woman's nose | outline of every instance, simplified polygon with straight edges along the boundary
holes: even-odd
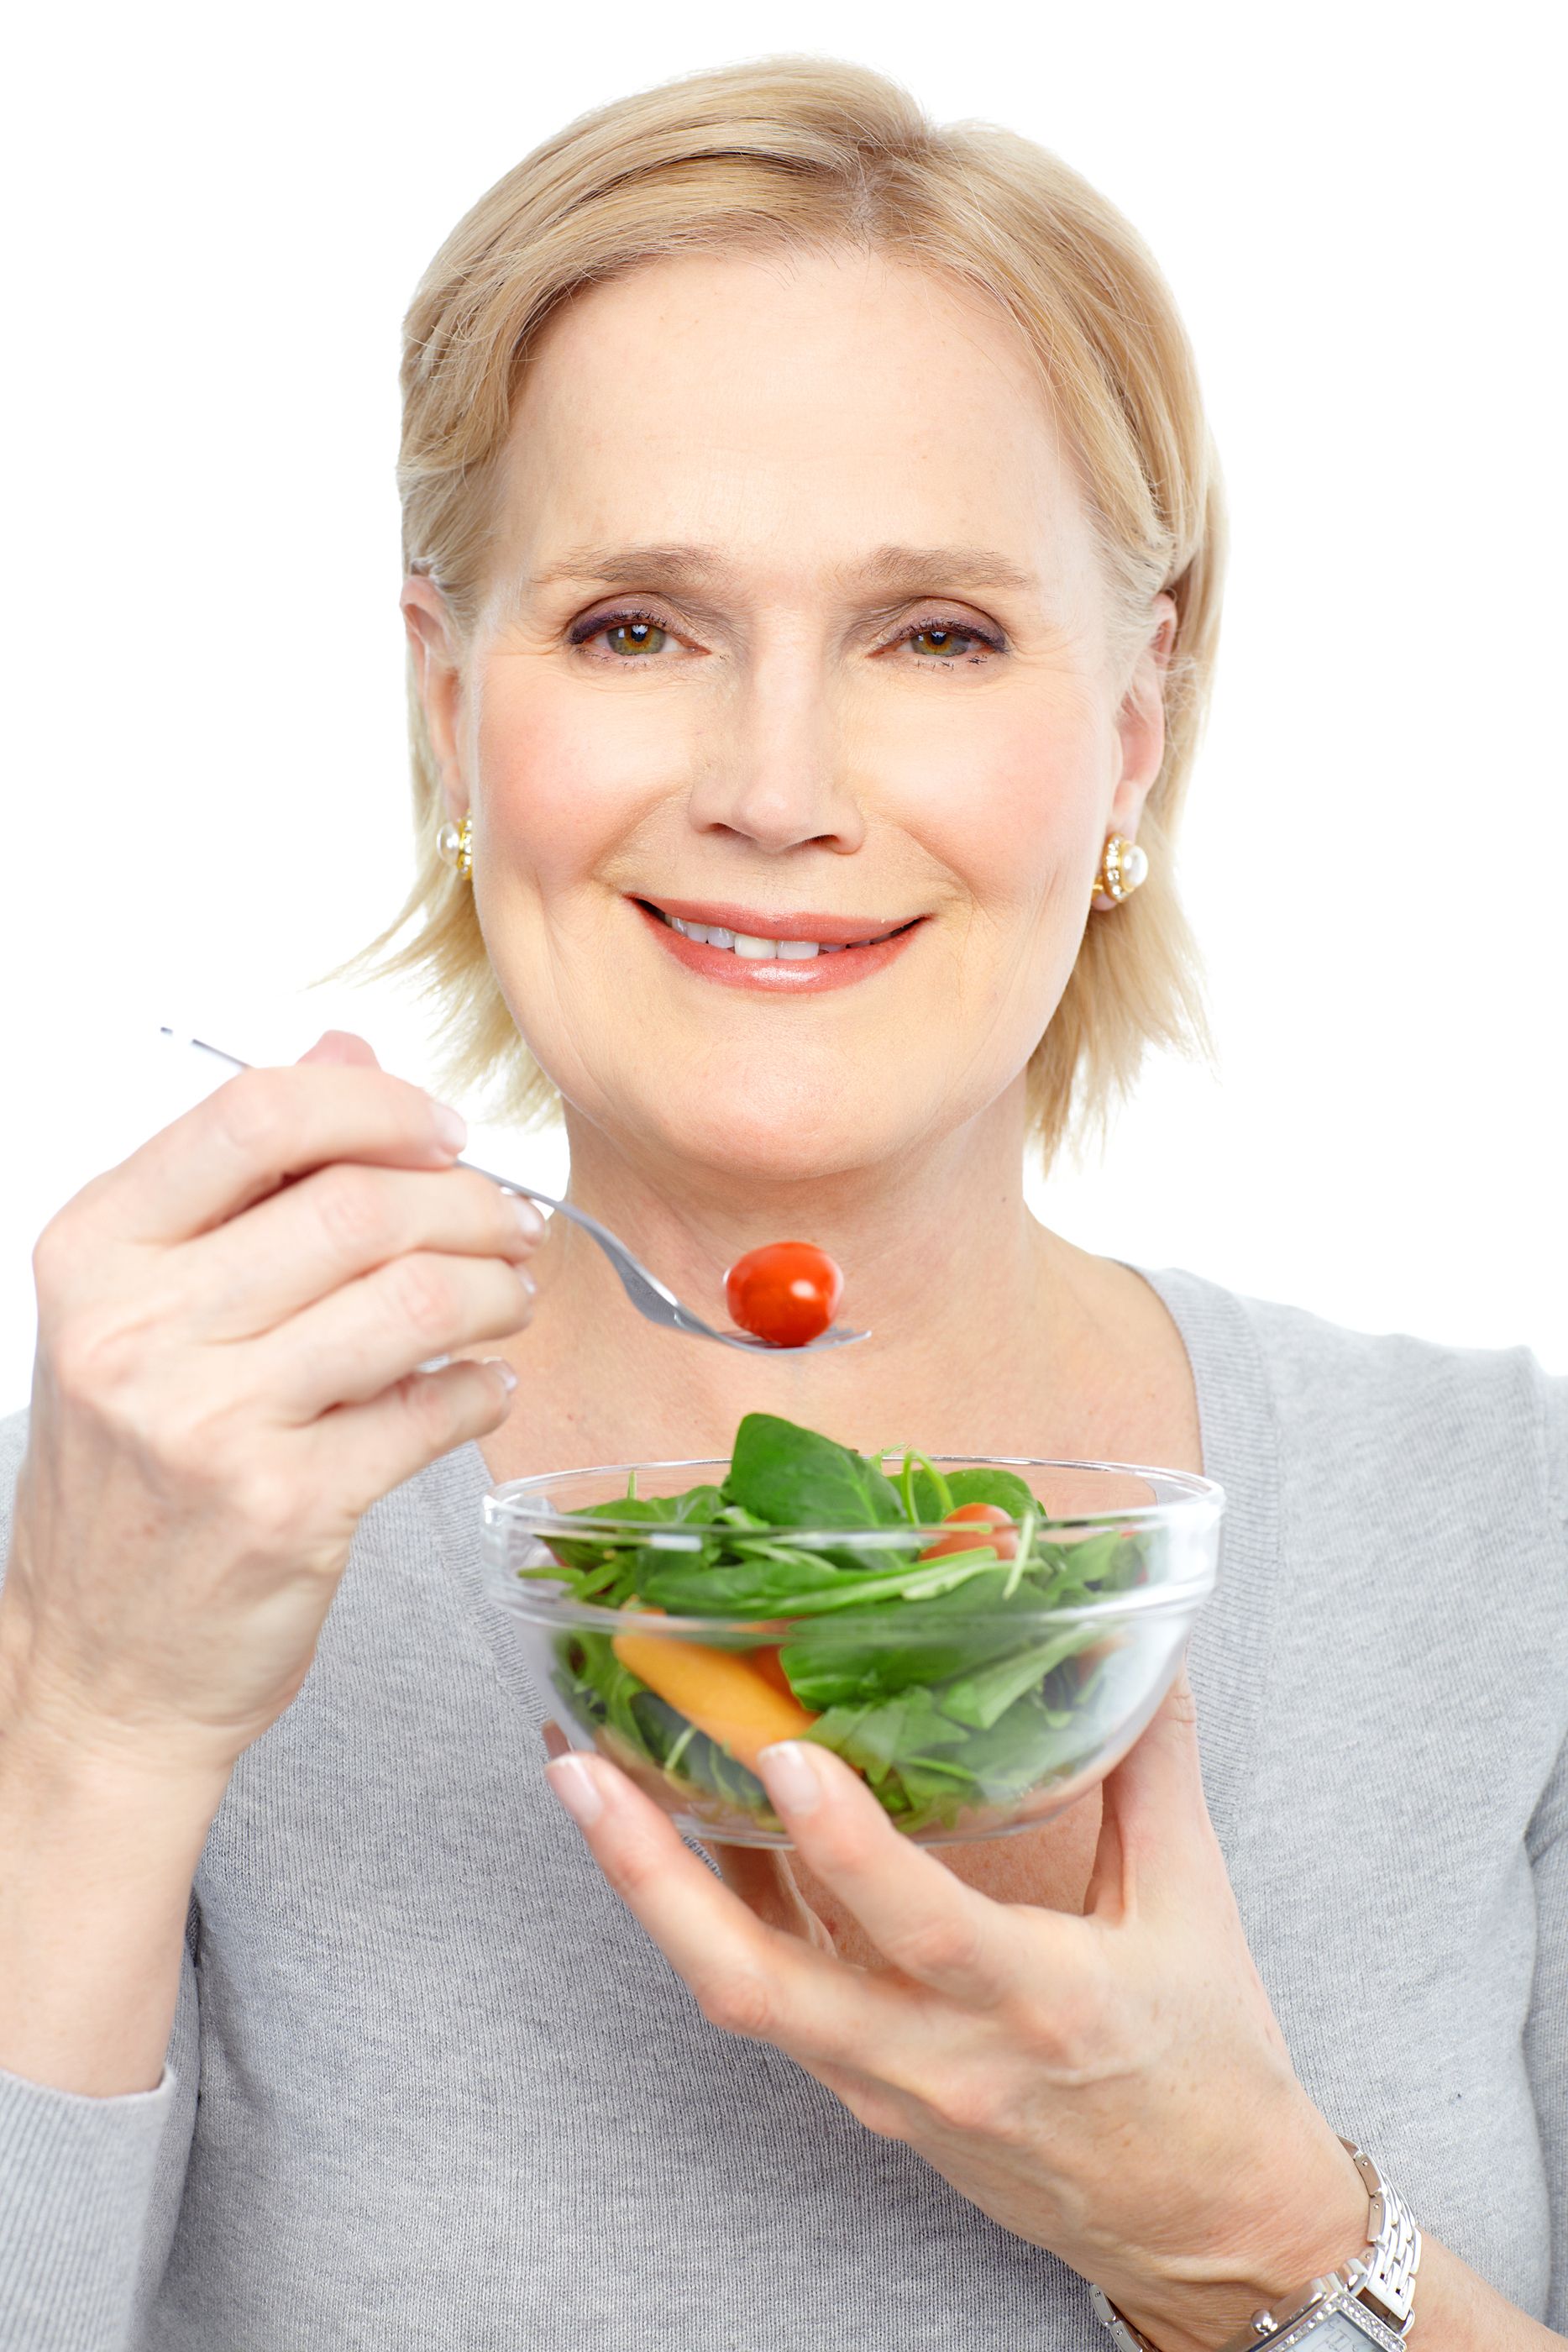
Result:
[[[846,853],[857,849],[864,839],[864,817],[846,772],[846,742],[820,679],[782,665],[747,683],[724,721],[715,725],[703,745],[702,767],[689,796],[689,818],[695,828],[727,832],[770,854],[811,843]]]

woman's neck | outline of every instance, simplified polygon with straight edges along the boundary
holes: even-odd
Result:
[[[744,1354],[673,1335],[635,1315],[597,1245],[559,1218],[535,1262],[538,1294],[533,1325],[508,1346],[520,1382],[512,1415],[484,1450],[497,1476],[595,1462],[728,1455],[737,1419],[748,1410],[772,1411],[867,1449],[909,1443],[940,1453],[1130,1454],[1140,1430],[1166,1451],[1141,1456],[1197,1468],[1197,1426],[1185,1354],[1163,1307],[1137,1276],[1072,1248],[1036,1222],[1023,1199],[1024,1110],[1019,1089],[964,1128],[901,1163],[805,1183],[738,1185],[730,1173],[633,1159],[584,1122],[571,1121],[571,1200],[611,1227],[695,1312],[724,1324],[723,1270],[744,1251],[776,1238],[814,1241],[838,1260],[846,1279],[841,1318],[873,1336],[841,1350]]]

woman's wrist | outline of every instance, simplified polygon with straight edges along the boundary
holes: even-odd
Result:
[[[36,1706],[13,1680],[0,1709],[0,2069],[49,2087],[100,2097],[152,2089],[160,2078],[172,2020],[192,1880],[227,1776],[172,1760],[106,1730],[101,1737],[49,1706]]]
[[[1312,2109],[1306,2116],[1300,2143],[1286,2162],[1253,2172],[1233,2185],[1226,2201],[1229,2222],[1208,2251],[1174,2246],[1158,2272],[1128,2284],[1124,2300],[1108,2284],[1105,2290],[1119,2310],[1162,2352],[1216,2352],[1244,2334],[1255,2312],[1281,2305],[1314,2278],[1340,2269],[1363,2252],[1368,2241],[1369,2199],[1360,2173],[1326,2121]]]

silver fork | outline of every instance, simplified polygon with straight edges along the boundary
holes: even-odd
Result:
[[[578,1207],[510,1178],[503,1177],[463,1159],[453,1164],[484,1175],[505,1191],[522,1195],[563,1216],[586,1232],[608,1257],[634,1308],[651,1322],[683,1334],[747,1350],[797,1354],[854,1343],[871,1334],[837,1324],[800,1347],[781,1349],[775,1343],[748,1333],[716,1329],[686,1307],[643,1265],[613,1233]],[[161,1034],[242,1071],[253,1066],[204,1041],[163,1025]]]

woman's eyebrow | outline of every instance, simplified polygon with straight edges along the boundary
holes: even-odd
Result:
[[[531,573],[527,583],[531,590],[565,582],[580,584],[631,585],[653,575],[700,585],[722,576],[727,567],[709,551],[695,546],[649,542],[616,549],[584,546],[565,550],[560,556]]]
[[[883,595],[903,591],[913,593],[935,586],[956,591],[1006,589],[1025,593],[1038,592],[1040,578],[998,551],[975,545],[926,546],[884,545],[859,562],[840,567],[838,577],[858,591]]]
[[[1039,591],[1040,579],[998,551],[977,546],[924,547],[889,544],[863,557],[834,566],[831,575],[836,584],[850,591],[883,596],[944,588],[951,591],[1004,589],[1026,593]],[[528,589],[536,590],[563,582],[613,586],[645,584],[656,578],[674,587],[707,590],[736,583],[739,569],[722,551],[695,545],[650,542],[617,548],[583,546],[570,549],[529,575]]]

